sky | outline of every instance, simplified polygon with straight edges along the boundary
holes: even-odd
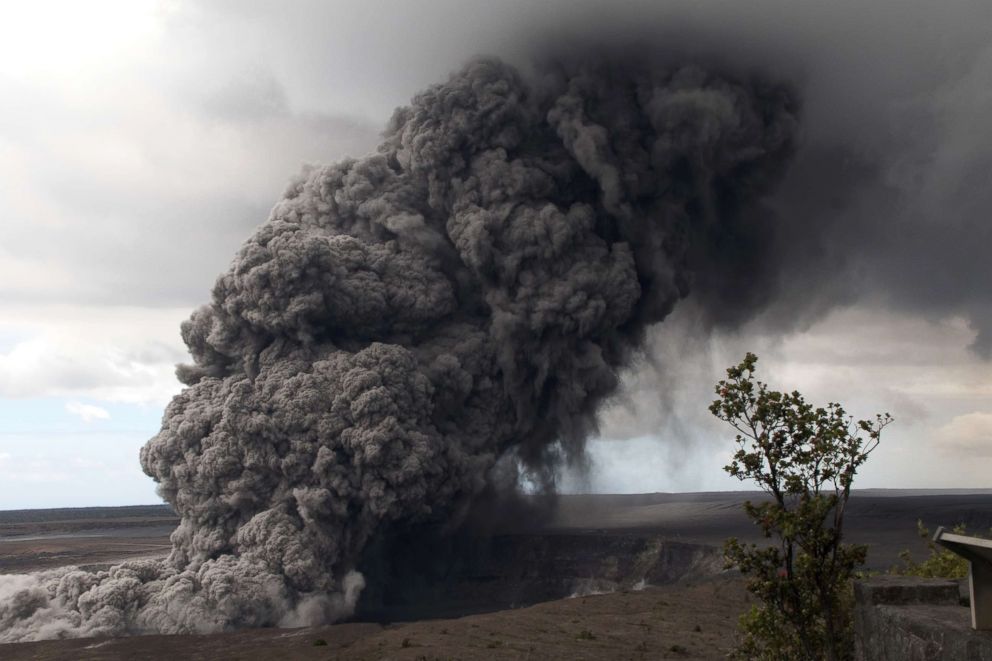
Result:
[[[812,402],[840,401],[859,418],[888,410],[896,419],[856,481],[860,487],[988,488],[992,456],[992,275],[986,254],[992,242],[992,35],[988,2],[780,2],[402,1],[322,2],[95,0],[85,3],[37,0],[5,4],[0,29],[0,441],[0,509],[157,503],[154,484],[138,467],[138,450],[158,429],[164,407],[180,388],[173,366],[188,359],[178,324],[209,297],[211,285],[304,163],[328,163],[370,152],[393,109],[476,54],[498,55],[520,65],[556,49],[650,40],[678,52],[717,54],[797,81],[805,96],[802,144],[775,207],[794,225],[794,259],[819,265],[778,283],[780,296],[759,315],[702,334],[690,300],[651,332],[645,353],[622,375],[623,391],[602,411],[600,434],[589,442],[590,469],[562,475],[562,490],[606,492],[697,491],[746,488],[721,471],[732,450],[732,434],[707,412],[715,381],[748,350],[759,354],[759,376],[778,389],[800,389]]]

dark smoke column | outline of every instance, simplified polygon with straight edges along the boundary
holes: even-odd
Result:
[[[396,112],[377,155],[304,172],[216,284],[211,305],[198,309],[182,330],[196,364],[179,368],[186,389],[167,409],[162,431],[141,452],[142,465],[182,516],[171,561],[182,568],[230,553],[264,567],[298,594],[334,592],[372,534],[396,521],[448,520],[480,493],[496,460],[511,451],[531,470],[546,477],[556,442],[568,453],[581,453],[599,403],[617,387],[616,370],[639,344],[646,324],[661,321],[691,286],[695,238],[719,237],[723,225],[739,228],[777,177],[793,147],[795,101],[785,88],[688,67],[634,67],[613,63],[563,67],[547,74],[539,88],[527,87],[513,69],[497,61],[477,61]]]
[[[754,301],[762,236],[771,226],[761,205],[791,156],[797,122],[795,99],[787,87],[698,67],[606,61],[558,64],[529,85],[502,62],[483,59],[396,111],[377,154],[304,172],[218,280],[210,304],[197,310],[181,330],[195,362],[178,370],[187,388],[168,406],[161,431],[141,451],[141,464],[182,518],[167,562],[131,562],[95,575],[74,570],[21,578],[0,590],[0,640],[149,631],[178,632],[333,620],[352,609],[364,579],[354,571],[371,536],[420,522],[455,525],[489,484],[496,461],[509,457],[533,478],[552,486],[556,461],[581,457],[598,405],[617,388],[616,372],[639,346],[647,325],[661,321],[695,284],[718,283],[723,292],[699,287],[698,299],[717,302],[717,316]]]

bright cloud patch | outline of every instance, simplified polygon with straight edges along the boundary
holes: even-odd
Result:
[[[111,416],[107,410],[97,406],[85,404],[75,401],[66,403],[66,411],[80,417],[85,423],[89,423],[95,420],[108,420]]]
[[[59,397],[163,405],[180,389],[174,375],[174,365],[187,357],[178,332],[179,323],[189,312],[185,309],[110,308],[104,310],[58,306],[13,309],[10,318],[21,322],[0,321],[0,334],[5,333],[14,339],[0,346],[0,398]]]
[[[953,418],[951,422],[939,429],[937,438],[940,445],[952,452],[970,456],[992,457],[992,413],[974,412]]]

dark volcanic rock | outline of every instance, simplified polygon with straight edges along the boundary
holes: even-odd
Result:
[[[589,532],[585,533],[538,533],[503,535],[487,539],[464,537],[437,539],[431,544],[392,546],[404,550],[363,569],[389,577],[381,583],[391,587],[387,590],[371,588],[362,595],[355,618],[362,620],[391,621],[453,616],[529,605],[543,601],[619,590],[640,589],[647,585],[665,585],[681,580],[715,575],[723,570],[722,554],[716,547],[669,541],[659,535]]]

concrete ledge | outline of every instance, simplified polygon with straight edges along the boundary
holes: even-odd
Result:
[[[992,633],[972,630],[970,610],[959,605],[959,586],[957,581],[949,580],[883,576],[855,583],[855,615],[856,658],[862,661],[992,661]]]

